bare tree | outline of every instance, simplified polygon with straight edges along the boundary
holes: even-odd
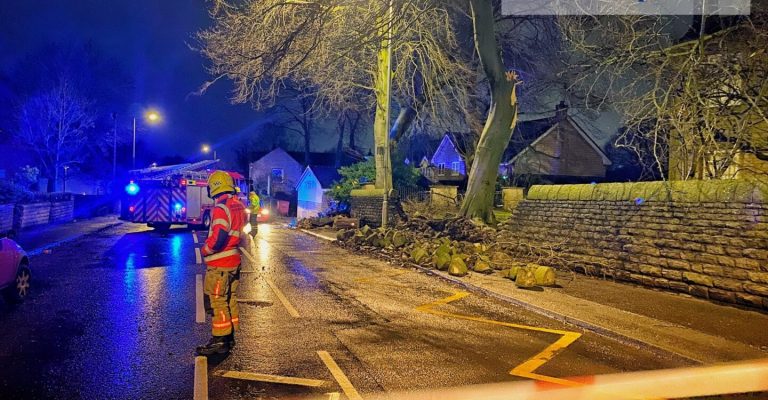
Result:
[[[616,144],[636,152],[641,160],[650,159],[657,175],[667,176],[671,179],[691,179],[725,178],[746,175],[765,180],[768,167],[760,159],[765,157],[768,146],[768,47],[768,16],[765,2],[754,2],[751,15],[745,18],[706,16],[684,20],[678,17],[640,16],[566,17],[559,21],[571,47],[571,90],[584,94],[582,99],[595,109],[609,104],[623,114],[627,128],[617,139]]]
[[[282,91],[282,98],[277,103],[274,108],[277,113],[277,119],[274,124],[280,125],[285,131],[293,133],[302,138],[304,154],[304,166],[310,165],[311,141],[316,119],[320,111],[318,108],[317,95],[313,88],[306,87],[298,89],[294,87],[288,90]]]
[[[212,61],[210,71],[214,78],[211,82],[227,77],[235,82],[233,102],[249,101],[257,107],[270,106],[289,83],[316,87],[318,100],[329,110],[337,110],[356,102],[374,110],[374,147],[381,148],[387,137],[385,116],[390,106],[387,97],[387,48],[392,42],[393,64],[393,92],[395,99],[412,99],[423,93],[423,104],[418,111],[434,115],[450,115],[448,111],[466,102],[465,81],[470,71],[455,56],[457,43],[452,28],[451,14],[437,2],[426,0],[394,1],[391,14],[387,2],[369,0],[293,1],[270,0],[266,1],[246,1],[238,6],[219,1],[211,14],[215,21],[214,27],[199,34],[203,54]],[[390,161],[380,156],[376,158],[377,170],[377,186],[391,180]],[[391,43],[388,36],[390,25],[394,34]]]
[[[53,191],[62,168],[83,162],[90,129],[94,126],[95,114],[92,110],[92,103],[87,99],[79,94],[68,79],[61,79],[57,85],[48,91],[28,97],[20,107],[16,138],[35,152],[42,168],[44,176],[49,177],[48,190]]]
[[[470,0],[470,4],[474,26],[476,50],[490,87],[490,105],[487,118],[476,148],[474,160],[469,174],[467,191],[461,206],[461,212],[463,216],[488,222],[495,222],[492,210],[498,168],[505,149],[510,139],[517,119],[518,105],[516,88],[520,81],[516,72],[507,70],[503,61],[500,48],[496,36],[494,10],[492,0]]]

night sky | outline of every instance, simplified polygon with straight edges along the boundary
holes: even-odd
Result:
[[[221,81],[201,97],[190,95],[209,77],[204,69],[205,60],[197,53],[189,48],[189,44],[195,44],[194,33],[212,23],[205,8],[211,3],[201,0],[0,0],[0,69],[9,68],[28,53],[48,43],[92,42],[101,54],[120,63],[133,80],[135,88],[128,102],[137,113],[142,107],[155,106],[163,113],[165,122],[162,126],[141,130],[142,138],[155,154],[162,155],[179,155],[189,158],[198,157],[201,143],[206,142],[217,145],[220,157],[231,158],[231,147],[246,138],[266,119],[246,105],[231,105],[227,98],[232,86],[230,82]],[[130,134],[130,115],[123,115],[121,123]]]

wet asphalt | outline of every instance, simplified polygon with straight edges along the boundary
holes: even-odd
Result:
[[[255,263],[245,262],[239,291],[242,327],[235,351],[228,357],[209,360],[208,382],[211,399],[334,398],[326,393],[361,394],[521,380],[527,379],[509,373],[562,336],[542,329],[576,332],[583,336],[554,355],[534,373],[556,378],[684,366],[684,362],[640,348],[630,347],[476,294],[428,305],[457,294],[461,289],[430,276],[351,252],[324,241],[278,225],[262,225],[252,250]],[[124,224],[80,238],[32,258],[34,293],[23,304],[14,307],[0,302],[0,398],[7,399],[150,399],[192,399],[195,346],[208,339],[209,325],[195,322],[195,278],[204,268],[196,264],[195,249],[205,238],[205,233],[176,228],[165,234],[138,225]],[[277,375],[322,381],[322,387],[279,384],[224,377],[228,372]],[[351,385],[340,384],[339,373],[347,377]],[[329,357],[338,369],[328,366]]]

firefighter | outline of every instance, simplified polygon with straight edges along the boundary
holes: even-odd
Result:
[[[214,171],[208,179],[208,195],[213,199],[215,204],[212,210],[212,220],[207,238],[201,251],[206,265],[204,289],[212,309],[212,337],[208,343],[197,348],[198,355],[224,354],[230,351],[235,345],[234,333],[239,329],[239,317],[236,296],[240,275],[241,256],[238,248],[241,232],[246,222],[245,206],[237,197],[233,178],[225,171]]]
[[[249,192],[249,201],[250,217],[249,222],[251,226],[251,236],[255,238],[258,232],[258,227],[257,229],[258,221],[258,216],[261,208],[260,205],[260,200],[259,196],[254,191]]]

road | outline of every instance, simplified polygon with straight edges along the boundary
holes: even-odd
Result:
[[[240,292],[242,331],[237,334],[237,348],[227,359],[210,359],[206,379],[211,399],[265,399],[295,397],[360,399],[371,393],[534,379],[568,386],[569,377],[685,366],[682,361],[619,343],[461,289],[421,272],[395,267],[279,225],[263,225],[252,249],[255,263],[244,263]],[[205,238],[205,233],[175,228],[165,235],[142,226],[123,224],[79,238],[32,257],[35,292],[22,306],[0,305],[0,390],[3,398],[192,399],[195,371],[194,347],[208,339],[209,325],[197,322],[197,281],[203,272],[195,250]]]

